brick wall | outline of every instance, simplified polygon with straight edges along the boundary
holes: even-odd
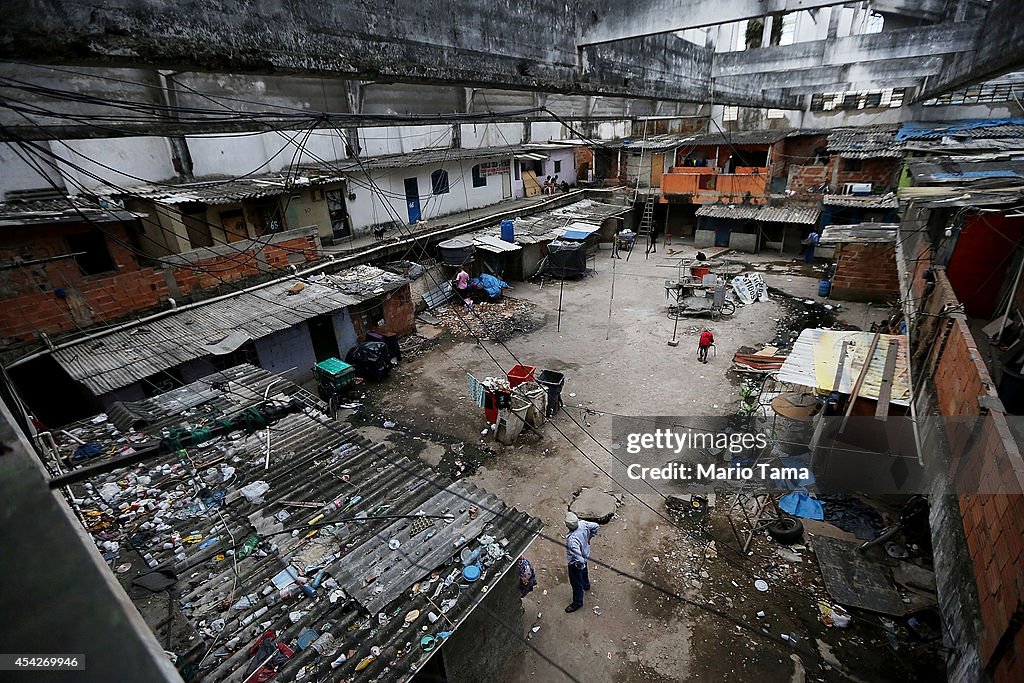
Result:
[[[787,138],[775,143],[772,150],[772,177],[787,177],[791,166],[805,166],[814,167],[815,150],[827,148],[827,136],[801,136],[797,137]]]
[[[899,298],[899,280],[895,258],[895,250],[893,244],[859,243],[848,243],[837,246],[835,258],[837,262],[836,272],[832,282],[831,297],[839,300],[887,302]]]
[[[845,160],[833,155],[825,165],[791,165],[787,171],[789,179],[787,189],[796,192],[801,192],[811,187],[823,184],[829,184],[834,191],[839,191],[845,183],[872,183],[872,192],[883,192],[896,187],[898,170],[900,166],[900,160],[885,158],[860,160],[860,170],[849,170],[852,160]]]
[[[190,262],[177,255],[180,265],[155,267],[142,263],[134,251],[134,242],[131,224],[103,223],[107,249],[115,266],[114,270],[85,276],[74,258],[63,258],[32,265],[0,269],[0,348],[37,341],[41,333],[56,336],[165,306],[168,298],[199,297],[203,291],[267,272],[287,268],[290,263],[314,260],[319,252],[315,235],[304,236],[271,244],[258,244],[244,253],[201,258],[201,252],[194,252],[196,259]],[[67,236],[91,230],[86,224],[7,227],[4,244],[0,249],[0,263],[9,264],[65,255],[71,252]]]
[[[934,412],[942,416],[947,443],[952,456],[948,470],[960,518],[976,591],[978,655],[982,666],[995,683],[1009,683],[1024,680],[1024,571],[1024,494],[1024,461],[1008,426],[1005,414],[998,409],[997,392],[966,320],[960,313],[942,317],[941,311],[958,303],[942,269],[935,267],[935,289],[925,302],[925,316],[919,319],[914,355],[916,371],[928,373],[935,396]],[[941,528],[932,532],[943,535]]]
[[[373,321],[367,321],[369,326],[363,326],[363,312],[372,309],[379,303],[380,299],[372,300],[361,304],[350,309],[353,326],[359,342],[365,341],[367,332],[374,331],[387,335],[405,336],[415,331],[415,309],[409,284],[405,284],[391,292],[383,301],[383,315],[385,325],[377,327],[373,326]]]

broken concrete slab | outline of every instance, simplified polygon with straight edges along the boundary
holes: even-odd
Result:
[[[620,496],[590,488],[583,488],[570,505],[569,510],[582,519],[604,524],[610,521],[621,501]]]

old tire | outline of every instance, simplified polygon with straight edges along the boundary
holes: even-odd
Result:
[[[782,516],[767,526],[767,531],[771,537],[781,544],[786,545],[790,545],[795,543],[803,537],[804,529],[802,522],[797,518],[789,516]]]

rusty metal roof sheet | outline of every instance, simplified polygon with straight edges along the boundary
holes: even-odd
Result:
[[[829,392],[834,391],[849,394],[864,364],[867,351],[872,343],[873,333],[864,331],[840,331],[817,328],[809,328],[802,331],[779,372],[778,379],[783,382]],[[902,335],[881,335],[859,393],[860,397],[878,400],[889,340],[894,339],[899,345],[892,385],[890,403],[902,406],[909,406],[910,392],[906,337]],[[843,341],[851,341],[838,388],[833,386]]]
[[[818,207],[796,206],[768,206],[741,204],[710,204],[701,206],[696,212],[696,216],[741,220],[784,223],[816,224],[822,210]]]
[[[51,354],[74,380],[81,382],[95,395],[99,396],[146,379],[157,373],[211,354],[210,346],[237,332],[245,333],[252,339],[258,339],[286,329],[316,316],[332,313],[375,297],[406,282],[402,276],[369,266],[361,266],[355,270],[363,279],[350,280],[346,272],[301,281],[303,288],[295,293],[288,292],[301,282],[296,279],[277,280],[252,291],[247,291],[181,311],[169,311],[164,317],[60,345]]]
[[[897,209],[899,205],[897,196],[894,192],[883,195],[864,196],[841,194],[832,194],[824,195],[823,200],[823,204],[828,206],[851,207],[869,209]]]
[[[96,476],[70,491],[78,506],[101,514],[87,517],[89,530],[112,566],[127,565],[116,576],[125,585],[154,566],[170,566],[179,576],[172,605],[174,621],[169,649],[179,654],[210,650],[201,676],[207,681],[242,680],[253,659],[248,650],[270,625],[284,642],[292,642],[312,630],[317,637],[329,627],[336,651],[325,657],[307,646],[281,665],[279,680],[353,680],[355,669],[374,646],[383,652],[362,671],[360,680],[399,681],[411,679],[433,654],[418,647],[420,636],[458,629],[536,537],[543,523],[475,486],[443,476],[318,413],[318,402],[307,394],[308,409],[279,420],[271,430],[211,440],[182,452],[158,455],[135,466]],[[241,365],[128,407],[125,414],[146,414],[152,421],[134,432],[112,412],[67,427],[75,439],[100,445],[110,458],[173,427],[199,428],[258,404],[304,395],[300,388],[252,365]],[[311,594],[281,598],[273,580],[288,566],[293,574],[321,578]],[[484,547],[483,577],[474,582],[443,580],[460,572],[459,549]],[[48,455],[47,465],[55,470],[55,457],[68,460],[80,443],[59,434],[57,452]],[[270,485],[260,501],[245,497],[241,489],[260,480]],[[332,670],[331,661],[352,648],[360,652]],[[241,551],[247,539],[261,541],[250,553]],[[149,596],[134,588],[131,592],[141,606]],[[400,660],[396,654],[409,640],[415,644]],[[427,614],[444,611],[443,619],[432,625]],[[134,512],[129,520],[117,507],[122,504]],[[341,509],[323,511],[334,500]]]
[[[888,243],[895,242],[899,225],[894,224],[866,223],[851,225],[831,225],[823,228],[820,238],[819,243],[823,245],[830,244],[853,243]]]
[[[98,203],[81,196],[70,195],[66,196],[41,199],[15,199],[0,203],[0,226],[63,223],[129,221],[147,215],[124,210],[123,207]]]

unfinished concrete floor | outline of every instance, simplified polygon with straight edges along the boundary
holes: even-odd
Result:
[[[445,333],[425,354],[402,364],[387,383],[365,388],[364,407],[352,418],[403,450],[448,473],[454,459],[452,445],[480,466],[470,480],[545,521],[546,528],[527,553],[538,572],[538,588],[523,601],[527,632],[511,636],[496,624],[489,638],[525,637],[537,651],[526,649],[503,679],[514,682],[570,680],[539,652],[580,681],[696,681],[913,680],[919,662],[891,649],[877,620],[841,632],[818,623],[815,599],[825,595],[812,555],[798,562],[780,559],[777,544],[759,536],[747,557],[728,547],[731,535],[720,508],[711,511],[709,527],[695,528],[669,514],[659,494],[624,495],[622,506],[593,543],[592,588],[584,608],[570,615],[563,612],[571,597],[565,567],[563,516],[575,493],[584,487],[615,491],[624,474],[612,455],[612,414],[707,416],[734,414],[739,404],[737,381],[727,370],[736,349],[771,342],[779,329],[804,320],[800,313],[804,300],[818,300],[816,280],[803,264],[731,254],[727,257],[755,264],[770,284],[796,296],[798,301],[773,300],[742,307],[730,319],[679,321],[679,346],[668,346],[673,331],[662,281],[675,277],[677,256],[634,254],[628,263],[601,255],[595,276],[563,285],[516,283],[509,295],[535,303],[536,329],[500,345]],[[566,373],[565,410],[541,428],[542,435],[524,433],[514,447],[504,447],[480,433],[488,428],[482,412],[466,395],[466,371],[482,378],[501,374],[517,362]],[[696,361],[696,332],[705,324],[715,332],[718,355],[705,365]],[[839,318],[858,327],[886,317],[885,310],[843,305]],[[770,582],[767,594],[752,588],[759,577]],[[705,529],[723,541],[708,547]],[[386,418],[398,424],[393,430],[378,430]],[[800,640],[794,645],[779,636],[791,633]]]

